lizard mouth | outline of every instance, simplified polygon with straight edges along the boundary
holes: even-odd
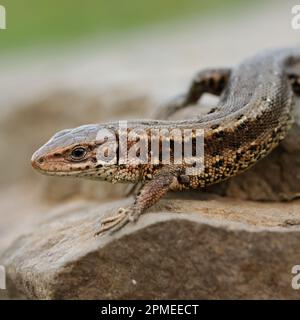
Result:
[[[38,168],[36,168],[36,170],[45,175],[52,176],[64,176],[79,175],[80,173],[80,171],[61,171],[53,169],[54,170],[49,170]]]
[[[66,170],[48,169],[37,168],[35,167],[36,170],[41,173],[48,176],[76,176],[92,176],[94,172],[94,170],[84,170],[86,171],[78,170]]]
[[[64,163],[59,164],[57,163],[52,163],[47,161],[41,157],[34,154],[31,160],[32,167],[40,173],[44,175],[50,176],[73,177],[83,177],[90,178],[95,176],[95,172],[97,172],[97,175],[100,179],[102,175],[100,170],[95,168],[91,166],[92,167],[87,168],[87,166],[83,167],[75,168],[71,166]]]
[[[83,171],[79,169],[73,169],[73,170],[69,167],[65,165],[52,164],[46,161],[43,156],[41,156],[37,153],[36,153],[32,156],[31,160],[31,164],[33,168],[43,174],[48,175],[63,176],[78,175]],[[61,168],[64,167],[66,168]]]

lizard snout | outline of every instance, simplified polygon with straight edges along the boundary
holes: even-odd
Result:
[[[32,155],[31,162],[31,164],[34,169],[40,169],[41,171],[42,167],[41,167],[45,160],[43,156],[41,155],[39,151],[38,151],[36,152]]]

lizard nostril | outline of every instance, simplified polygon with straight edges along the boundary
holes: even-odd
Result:
[[[37,155],[39,154],[37,153],[35,153],[32,157],[31,162],[32,166],[36,169],[40,169],[40,167],[45,161],[45,157]]]
[[[34,169],[39,169],[41,164],[42,164],[44,160],[41,158],[36,157],[34,154],[33,157],[31,159],[31,165],[32,165]]]

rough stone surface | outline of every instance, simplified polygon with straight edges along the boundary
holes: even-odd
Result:
[[[299,298],[299,294],[291,286],[291,268],[300,261],[299,243],[300,239],[300,202],[275,205],[242,201],[233,201],[211,196],[207,199],[201,201],[188,199],[176,200],[164,200],[155,209],[155,213],[145,214],[137,225],[129,225],[113,236],[93,237],[94,232],[99,228],[99,219],[115,210],[120,203],[103,206],[87,204],[68,205],[48,214],[46,220],[33,232],[20,238],[11,246],[2,259],[7,268],[10,287],[16,289],[31,299],[128,299],[225,298],[274,298],[278,299]]]

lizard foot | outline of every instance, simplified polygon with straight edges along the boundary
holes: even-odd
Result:
[[[101,222],[101,226],[100,230],[96,233],[95,232],[95,236],[99,236],[108,231],[111,233],[113,233],[119,230],[124,227],[127,223],[132,222],[136,222],[141,214],[141,210],[140,210],[135,207],[129,207],[125,208],[121,208],[119,209],[117,214],[104,219]]]

